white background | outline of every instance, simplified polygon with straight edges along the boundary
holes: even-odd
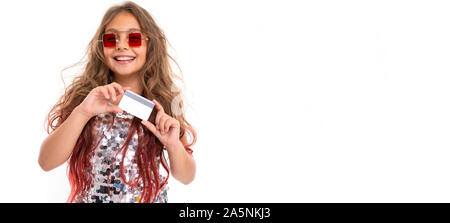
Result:
[[[171,51],[179,63],[184,75],[186,100],[191,106],[187,112],[187,118],[198,131],[198,143],[193,147],[198,170],[195,181],[186,186],[171,178],[168,202],[450,202],[449,158],[450,108],[448,99],[450,94],[450,3],[443,1],[205,1],[135,1],[151,13],[166,34],[172,46]],[[93,36],[105,11],[117,1],[4,1],[0,9],[0,60],[1,78],[0,97],[1,103],[0,202],[65,202],[69,192],[65,164],[47,173],[41,170],[37,161],[41,143],[47,135],[44,129],[45,117],[64,90],[60,75],[62,69],[81,60],[89,41]]]

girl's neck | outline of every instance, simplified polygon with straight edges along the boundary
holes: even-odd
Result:
[[[117,75],[114,74],[113,78],[113,82],[115,82],[119,84],[123,87],[131,87],[131,91],[140,95],[141,93],[142,95],[143,88],[140,83],[137,74],[129,75],[125,76]]]

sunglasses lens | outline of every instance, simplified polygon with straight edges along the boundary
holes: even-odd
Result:
[[[128,42],[130,47],[137,47],[141,46],[142,38],[140,33],[130,33],[129,36],[129,42]]]
[[[116,44],[116,35],[114,34],[104,34],[103,39],[104,48],[105,47],[114,47]]]

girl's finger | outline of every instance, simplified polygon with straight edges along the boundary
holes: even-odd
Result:
[[[141,123],[149,129],[155,136],[160,137],[160,135],[158,131],[156,129],[155,125],[152,123],[148,121],[144,120],[142,120]]]
[[[163,111],[159,111],[159,113],[158,111],[155,119],[156,128],[159,130],[160,128],[160,124],[159,126],[161,118],[164,116],[164,112]]]
[[[98,86],[98,90],[102,93],[100,94],[103,94],[106,99],[109,99],[109,95],[107,89],[102,86],[100,86],[99,88]]]
[[[158,110],[155,121],[156,127],[158,130],[162,127],[159,125],[161,117],[165,114],[164,111],[164,109],[159,102],[156,101],[156,99],[153,99],[152,101],[155,105],[157,112]]]
[[[123,93],[124,95],[124,92],[123,87],[119,84],[115,82],[114,82],[110,84],[118,93],[122,95]]]
[[[163,134],[165,134],[165,123],[170,119],[167,117],[162,117],[159,123],[159,131]]]
[[[159,102],[156,101],[156,99],[153,99],[152,102],[154,102],[155,106],[156,107],[158,111],[164,111],[164,109]]]
[[[116,100],[116,93],[114,88],[110,85],[106,85],[105,87],[107,88],[111,98],[115,103]]]
[[[164,131],[166,134],[169,130],[170,126],[172,126],[174,123],[172,119],[171,117],[168,121],[167,120],[164,126]]]
[[[118,107],[119,106],[113,105],[108,105],[107,110],[106,108],[106,112],[114,112],[123,113],[123,110]]]

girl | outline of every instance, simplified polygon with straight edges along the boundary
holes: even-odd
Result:
[[[75,79],[49,113],[46,122],[49,135],[42,143],[39,158],[40,167],[46,171],[52,170],[68,160],[68,174],[71,187],[71,192],[67,202],[167,202],[167,183],[170,173],[181,183],[188,184],[194,179],[196,168],[190,147],[196,142],[196,132],[186,120],[182,111],[183,103],[178,96],[181,92],[174,85],[175,76],[170,68],[165,36],[147,11],[134,3],[128,1],[122,5],[110,8],[103,17],[101,24],[90,43],[87,52],[88,58],[84,73]],[[156,106],[148,120],[141,120],[124,111],[117,106],[126,90],[131,90],[154,102]],[[160,174],[160,165],[165,169],[166,177]],[[163,150],[167,150],[170,166],[165,158]],[[188,142],[187,135],[192,139]]]

